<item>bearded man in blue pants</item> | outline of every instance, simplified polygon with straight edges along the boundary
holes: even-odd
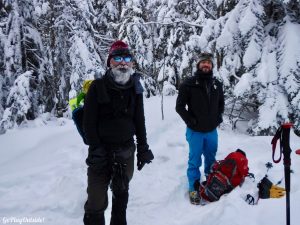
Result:
[[[187,125],[186,134],[186,139],[189,145],[189,156],[187,174],[189,185],[189,196],[191,203],[196,205],[200,204],[200,199],[198,189],[201,177],[200,170],[202,163],[202,154],[204,157],[204,172],[206,176],[210,173],[211,166],[214,162],[218,146],[218,138],[217,127],[222,121],[222,115],[224,111],[224,97],[222,85],[220,81],[213,77],[213,55],[209,53],[201,53],[197,65],[197,69],[193,76],[186,79],[180,86],[176,104],[176,110]]]

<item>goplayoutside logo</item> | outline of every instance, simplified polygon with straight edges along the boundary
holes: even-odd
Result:
[[[45,218],[43,217],[2,217],[1,221],[3,225],[4,224],[30,224],[41,224],[45,223]]]

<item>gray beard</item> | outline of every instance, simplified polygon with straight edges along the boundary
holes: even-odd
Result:
[[[112,73],[113,80],[117,83],[121,85],[123,85],[127,83],[129,81],[130,77],[134,72],[133,68],[130,67],[126,68],[120,68],[116,67],[111,69]]]

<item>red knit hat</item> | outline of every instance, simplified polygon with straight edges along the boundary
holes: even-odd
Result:
[[[120,55],[131,55],[131,53],[128,44],[120,40],[118,40],[112,44],[110,48],[108,57],[107,62],[107,66],[110,67],[110,60],[113,56]]]

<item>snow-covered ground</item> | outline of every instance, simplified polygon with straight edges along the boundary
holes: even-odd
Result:
[[[227,126],[222,126],[219,130],[219,148],[216,159],[222,159],[229,153],[239,148],[243,149],[248,155],[250,171],[256,175],[256,181],[247,178],[243,186],[236,189],[216,202],[205,206],[195,206],[190,204],[187,195],[187,183],[186,172],[188,153],[188,146],[185,140],[185,125],[175,111],[176,96],[164,98],[164,108],[165,120],[161,120],[160,98],[146,99],[145,108],[148,138],[149,144],[155,156],[153,163],[145,166],[141,172],[136,170],[130,186],[130,198],[128,208],[128,225],[224,225],[285,225],[285,198],[260,200],[256,206],[249,205],[243,200],[248,193],[255,195],[257,191],[257,182],[265,175],[267,170],[265,164],[272,161],[271,156],[271,137],[252,137],[237,131],[233,132]],[[86,170],[85,159],[87,155],[87,147],[82,142],[71,120],[63,119],[48,121],[43,117],[29,124],[27,128],[21,128],[10,131],[0,137],[0,224],[19,224],[16,219],[29,218],[41,219],[42,224],[61,225],[82,225],[83,207],[86,198]],[[293,152],[300,147],[300,138],[291,133],[292,163],[293,174],[291,176],[291,225],[299,224],[300,216],[297,212],[300,205],[300,157]],[[275,183],[284,177],[282,162],[270,169],[268,173],[270,180]],[[106,213],[107,224],[109,224],[111,204]],[[22,224],[40,224],[38,223],[27,223]]]

